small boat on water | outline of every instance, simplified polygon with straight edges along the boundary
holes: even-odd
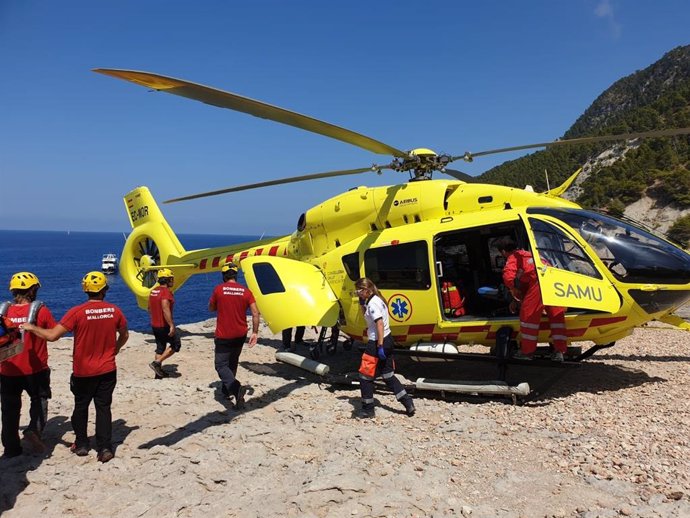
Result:
[[[112,253],[105,253],[102,258],[102,271],[107,274],[114,274],[117,270],[117,266],[118,258],[116,254]]]

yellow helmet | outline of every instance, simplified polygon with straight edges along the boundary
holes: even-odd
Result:
[[[9,290],[20,289],[27,289],[35,285],[39,287],[41,286],[38,277],[34,274],[30,272],[19,272],[14,274],[11,278],[9,286]]]
[[[174,275],[171,269],[167,268],[160,268],[157,273],[157,277],[158,279],[165,278],[174,278]]]
[[[102,272],[96,271],[91,271],[85,275],[82,281],[82,287],[84,292],[91,293],[97,293],[104,289],[104,288],[108,287],[107,278]]]
[[[239,271],[239,267],[234,263],[231,261],[226,260],[221,268],[222,273],[230,272],[235,274]]]

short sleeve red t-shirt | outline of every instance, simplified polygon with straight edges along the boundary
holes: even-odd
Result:
[[[34,374],[48,369],[48,351],[46,341],[30,333],[24,332],[24,347],[23,352],[0,363],[0,374],[8,376],[22,376]],[[30,304],[13,304],[8,308],[7,317],[15,324],[27,323]],[[42,306],[38,312],[35,324],[39,327],[46,329],[52,329],[56,324],[52,314],[46,306]]]
[[[149,311],[151,323],[151,326],[155,328],[161,328],[167,326],[163,313],[162,304],[163,300],[168,300],[170,304],[170,310],[172,315],[174,303],[174,296],[167,286],[158,286],[151,290],[149,297]]]
[[[255,302],[254,296],[249,289],[234,281],[230,280],[215,287],[209,302],[217,307],[217,321],[215,333],[216,338],[227,339],[232,339],[241,337],[246,335],[248,330],[247,323],[247,310],[251,304]]]
[[[92,300],[70,309],[60,321],[61,325],[74,334],[73,358],[73,372],[75,376],[80,377],[94,376],[111,372],[116,369],[115,357],[116,353],[116,330],[127,328],[127,322],[121,310],[115,305],[105,301]]]

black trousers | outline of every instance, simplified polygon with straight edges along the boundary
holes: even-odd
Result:
[[[373,406],[374,402],[374,378],[381,376],[389,389],[394,393],[397,400],[401,401],[408,396],[408,395],[402,384],[395,375],[394,368],[393,350],[394,344],[391,334],[385,337],[383,346],[386,356],[386,360],[378,359],[375,377],[373,378],[360,374],[360,387],[362,403],[367,406]],[[374,357],[378,357],[377,345],[376,341],[370,340],[366,345],[364,353]]]
[[[0,410],[2,414],[2,443],[7,453],[21,453],[22,449],[19,434],[19,427],[22,404],[22,392],[26,391],[30,399],[30,407],[29,412],[30,422],[25,431],[32,431],[40,437],[47,420],[47,413],[48,401],[51,397],[50,382],[50,368],[37,373],[23,376],[10,376],[0,375]]]
[[[221,389],[225,395],[232,394],[238,396],[240,384],[237,380],[236,376],[239,360],[247,335],[232,339],[226,339],[216,338],[214,341],[215,346],[214,353],[214,363],[216,371],[222,383]]]
[[[74,397],[75,405],[71,420],[72,426],[76,437],[75,442],[77,447],[89,447],[89,442],[87,432],[89,405],[93,399],[96,413],[95,425],[97,450],[112,449],[112,416],[111,412],[112,396],[117,380],[117,370],[111,372],[91,377],[77,377],[72,375],[70,381],[70,387]]]
[[[283,348],[287,349],[290,348],[292,337],[292,328],[287,328],[282,331],[282,340]],[[295,343],[302,342],[305,332],[305,326],[297,326],[295,332]]]

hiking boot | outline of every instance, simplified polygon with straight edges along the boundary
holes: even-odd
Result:
[[[551,354],[550,360],[554,362],[559,362],[559,363],[564,361],[564,357],[563,353],[559,351],[556,351]]]
[[[156,375],[160,376],[162,378],[167,377],[167,373],[162,369],[162,364],[158,361],[152,361],[149,365],[150,368],[154,371]]]
[[[247,391],[245,387],[241,385],[238,389],[237,393],[236,400],[234,407],[237,410],[243,410],[245,407],[245,395]]]
[[[35,453],[40,453],[45,451],[46,447],[39,435],[39,434],[32,430],[26,430],[24,433],[24,438],[26,442],[30,444]]]
[[[87,456],[89,452],[89,448],[84,446],[77,446],[74,442],[70,447],[70,451],[80,457]]]
[[[519,360],[533,360],[533,358],[532,354],[526,354],[521,351],[517,351],[512,355],[512,359]]]
[[[404,398],[401,401],[405,408],[406,414],[406,415],[410,417],[414,416],[414,415],[416,411],[413,401],[412,397],[408,395]]]
[[[375,410],[373,405],[371,405],[363,404],[360,409],[357,415],[360,419],[367,419],[374,418],[375,416]]]
[[[114,453],[109,449],[103,449],[102,451],[98,453],[97,458],[98,461],[103,463],[107,463],[108,462],[114,458]]]

